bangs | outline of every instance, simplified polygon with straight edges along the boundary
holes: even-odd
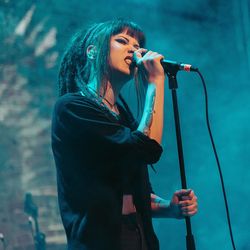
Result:
[[[125,31],[127,35],[128,35],[136,39],[139,43],[140,47],[144,47],[145,45],[145,37],[144,33],[140,27],[136,24],[134,22],[122,20],[117,20],[119,21],[114,21],[112,35],[116,35]]]

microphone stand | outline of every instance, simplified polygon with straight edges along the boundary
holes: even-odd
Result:
[[[174,65],[172,67],[171,65],[166,69],[165,67],[165,71],[169,79],[169,89],[172,90],[172,98],[174,115],[176,134],[177,144],[178,150],[178,154],[180,170],[182,189],[187,189],[186,177],[185,172],[184,162],[183,151],[181,134],[180,125],[179,113],[178,108],[177,95],[176,90],[178,87],[176,76],[179,69],[179,68]],[[186,229],[187,233],[186,238],[186,246],[187,250],[195,250],[195,243],[193,233],[192,235],[191,221],[189,217],[185,217],[186,225]]]
[[[45,234],[40,231],[38,221],[38,208],[36,204],[33,201],[31,193],[27,193],[25,197],[24,208],[25,212],[29,215],[30,215],[29,219],[29,223],[32,235],[34,240],[35,246],[35,250],[46,250],[46,242],[45,238],[46,238]],[[34,232],[33,227],[32,218],[33,220],[35,225],[35,230]]]
[[[2,243],[3,247],[3,250],[6,250],[7,248],[4,236],[1,232],[0,235],[0,239]]]
[[[34,219],[35,225],[35,233],[34,237],[35,243],[35,249],[38,250],[46,250],[45,234],[40,231],[38,222],[37,217],[32,218]]]

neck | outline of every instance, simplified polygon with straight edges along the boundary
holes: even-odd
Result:
[[[95,78],[93,79],[88,84],[88,86],[97,93],[101,93],[100,94],[104,99],[105,100],[112,106],[114,106],[118,98],[120,92],[124,84],[121,83],[117,84],[119,83],[112,84],[111,81],[108,81],[107,84],[106,92],[101,86],[100,92],[98,88],[97,79]]]

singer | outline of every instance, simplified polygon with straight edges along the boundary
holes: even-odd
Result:
[[[192,189],[176,191],[170,200],[166,200],[156,195],[152,190],[149,179],[148,168],[158,161],[162,153],[161,145],[163,124],[164,90],[164,70],[160,62],[164,58],[161,54],[145,49],[145,35],[139,26],[132,22],[119,19],[92,25],[87,31],[81,31],[74,36],[62,59],[59,74],[59,97],[55,105],[52,121],[52,147],[57,170],[58,196],[60,210],[63,223],[66,232],[69,250],[159,250],[159,243],[152,226],[152,217],[173,218],[180,219],[197,214],[197,199]],[[138,122],[133,116],[129,108],[129,104],[125,101],[120,93],[124,85],[133,78],[136,89],[138,106],[142,114]]]

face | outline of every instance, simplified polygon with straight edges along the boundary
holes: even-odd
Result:
[[[133,52],[138,49],[140,48],[139,43],[136,38],[131,37],[130,35],[126,34],[126,31],[122,31],[124,32],[115,35],[111,37],[110,44],[110,66],[112,70],[113,74],[115,72],[126,77],[131,78],[133,75],[133,68],[131,67]]]

